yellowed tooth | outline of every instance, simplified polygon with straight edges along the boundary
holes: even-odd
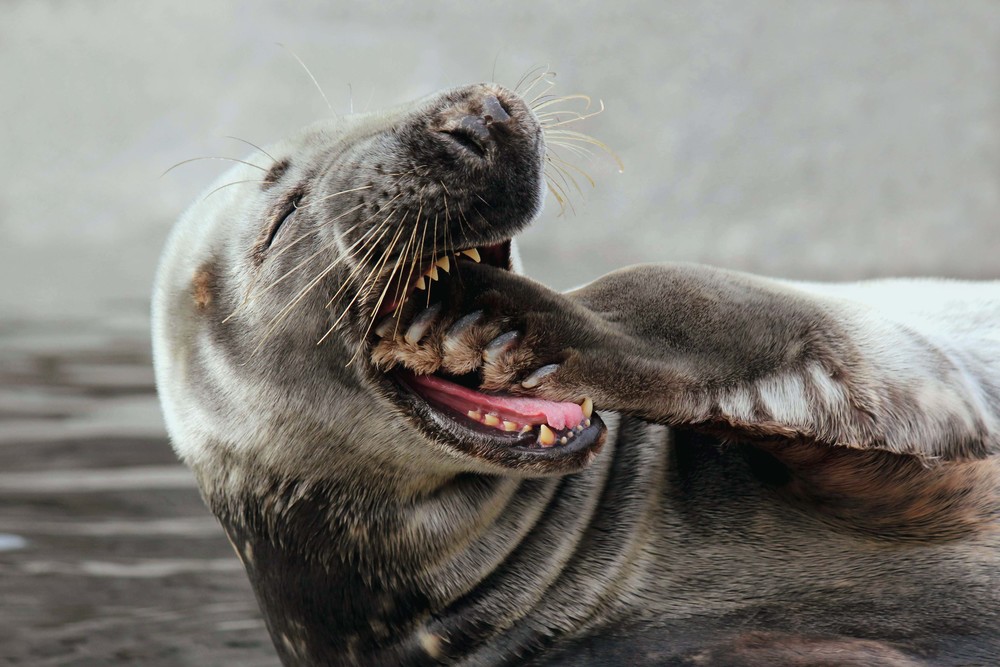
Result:
[[[546,424],[541,424],[539,430],[539,442],[544,446],[552,446],[555,442],[555,434]]]
[[[526,424],[521,428],[520,433],[522,434],[527,433],[531,431],[532,427],[530,424]]]
[[[591,426],[591,420],[589,419],[588,418],[585,422],[585,426],[587,427]]]
[[[415,288],[421,290],[425,290],[426,288],[426,284],[425,280],[423,276],[422,276],[416,281]]]
[[[583,401],[581,405],[582,411],[585,418],[589,418],[592,416],[593,408],[593,403],[591,398],[587,397]]]
[[[434,281],[438,280],[438,271],[436,265],[432,265],[428,270],[426,275],[432,280]]]
[[[450,261],[448,257],[444,256],[435,263],[436,267],[437,266],[447,273],[450,272]]]
[[[467,412],[467,416],[472,419],[477,421],[481,421],[483,415],[477,411],[471,410]]]
[[[464,255],[470,258],[477,263],[482,261],[479,252],[475,247],[470,249],[459,251]]]
[[[509,421],[503,421],[504,430],[510,432],[517,431],[519,427],[517,423]]]
[[[485,414],[483,421],[486,425],[492,426],[496,426],[500,424],[500,420],[498,416],[494,414]]]

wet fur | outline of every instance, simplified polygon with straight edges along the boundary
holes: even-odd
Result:
[[[348,227],[361,213],[338,217],[353,206],[366,213],[404,199],[413,208],[449,192],[452,210],[462,210],[462,181],[438,189],[417,166],[441,159],[421,148],[421,132],[455,106],[473,106],[480,89],[460,89],[382,114],[319,124],[275,147],[265,175],[241,165],[222,182],[260,181],[217,191],[186,214],[171,239],[156,283],[154,335],[158,383],[171,436],[245,566],[284,664],[791,665],[986,665],[1000,653],[1000,537],[997,533],[1000,375],[1000,286],[910,281],[850,286],[791,284],[694,265],[632,266],[565,295],[510,272],[463,262],[437,324],[418,345],[400,340],[420,304],[404,306],[398,333],[378,342],[364,336],[375,300],[349,262],[333,266],[363,229]],[[590,396],[609,424],[601,455],[575,461],[576,475],[483,459],[434,437],[376,383],[367,355],[351,365],[361,343],[382,368],[401,363],[421,371],[481,369],[486,388],[572,400]],[[469,203],[465,226],[453,221],[455,238],[495,244],[529,223],[541,201],[538,184],[520,180],[514,170],[486,198],[514,203],[479,218]],[[484,365],[481,348],[508,330],[520,334],[506,352]],[[449,324],[477,309],[483,319],[448,340]],[[519,383],[550,363],[558,367],[529,392]],[[291,200],[303,206],[269,238]],[[394,251],[383,241],[372,258]],[[278,317],[298,297],[290,316]]]

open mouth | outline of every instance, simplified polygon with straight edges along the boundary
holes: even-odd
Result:
[[[397,365],[384,373],[375,373],[395,401],[418,418],[418,424],[435,436],[445,436],[461,449],[473,454],[510,463],[510,457],[534,459],[560,458],[593,450],[603,442],[605,427],[588,398],[578,404],[481,390],[482,379],[478,371],[456,376],[439,370],[428,374],[416,374]],[[447,296],[455,281],[461,281],[462,262],[484,263],[503,270],[511,270],[511,246],[508,240],[497,244],[465,249],[437,261],[428,260],[417,278],[410,278],[408,290],[401,290],[400,302],[448,303]],[[420,314],[404,325],[405,315],[394,313],[400,305],[394,302],[378,309],[382,324],[374,330],[377,336],[393,336],[392,327],[404,329],[406,340],[419,340],[422,335]]]

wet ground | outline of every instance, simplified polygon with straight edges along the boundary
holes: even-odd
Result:
[[[144,312],[138,304],[134,310],[99,324],[76,321],[4,322],[0,327],[0,601],[0,663],[33,667],[135,665],[146,667],[236,665],[252,667],[278,665],[241,565],[199,497],[190,472],[178,463],[167,442],[154,392]]]

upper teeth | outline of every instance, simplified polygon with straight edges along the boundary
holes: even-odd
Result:
[[[428,281],[435,281],[439,280],[439,268],[448,274],[451,266],[450,260],[446,255],[432,264],[417,280],[415,284],[416,289],[425,290],[428,285]],[[468,257],[477,263],[481,262],[481,256],[476,248],[458,251],[463,255]]]

